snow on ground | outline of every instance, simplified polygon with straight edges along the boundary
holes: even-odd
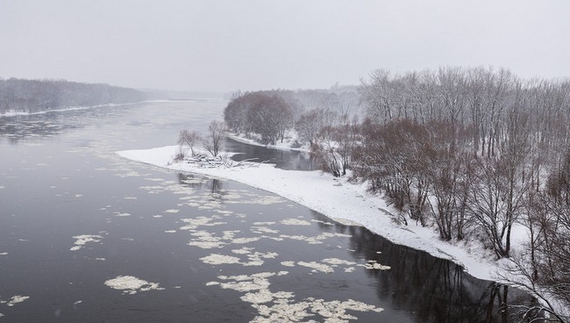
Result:
[[[425,251],[437,257],[451,260],[463,266],[468,273],[481,279],[498,280],[500,269],[498,263],[486,259],[478,246],[457,246],[440,240],[432,228],[426,228],[412,222],[407,226],[397,224],[392,215],[393,210],[381,199],[368,193],[364,184],[352,184],[319,171],[294,171],[278,169],[269,164],[240,163],[230,167],[221,163],[218,167],[205,167],[199,164],[182,162],[176,163],[172,160],[179,150],[179,146],[167,146],[167,147],[139,150],[118,151],[118,155],[128,159],[174,170],[206,175],[211,177],[229,179],[277,194],[321,213],[336,221],[351,225],[361,225],[397,244],[405,245],[412,248]]]

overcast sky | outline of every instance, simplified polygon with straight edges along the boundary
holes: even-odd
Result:
[[[100,83],[139,88],[203,91],[225,91],[271,89],[327,88],[335,84],[359,84],[359,80],[378,68],[401,72],[437,68],[441,66],[482,66],[505,67],[523,78],[537,77],[552,78],[570,76],[570,0],[507,1],[485,0],[395,0],[389,1],[345,0],[201,0],[0,0],[0,77],[67,79],[73,81]]]

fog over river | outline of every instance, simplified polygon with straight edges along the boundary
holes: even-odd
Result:
[[[318,213],[273,194],[233,182],[171,171],[129,161],[116,155],[117,150],[153,148],[176,144],[179,130],[187,129],[205,132],[208,122],[221,118],[226,101],[155,102],[0,118],[0,322],[325,322],[465,322],[501,322],[499,302],[507,291],[509,302],[519,302],[520,293],[467,275],[459,266],[412,249],[393,244],[361,227],[337,223]],[[309,169],[312,165],[307,155],[256,148],[229,140],[227,147],[233,151],[249,153],[238,157],[273,161],[284,169]]]

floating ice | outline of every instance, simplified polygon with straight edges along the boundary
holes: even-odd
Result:
[[[229,289],[244,293],[240,298],[245,302],[251,303],[253,308],[258,311],[258,315],[250,322],[296,322],[305,321],[307,317],[322,316],[324,322],[334,323],[339,322],[346,322],[357,318],[346,311],[358,311],[363,312],[370,311],[379,312],[383,310],[376,307],[362,302],[349,299],[345,301],[334,300],[330,301],[308,297],[299,302],[294,301],[295,293],[284,291],[271,292],[269,288],[271,284],[269,278],[277,276],[287,275],[289,272],[280,272],[278,273],[266,272],[251,275],[225,276],[218,276],[219,281],[206,282],[206,286],[219,286],[224,289]],[[309,322],[317,322],[313,320]]]
[[[74,246],[69,249],[72,251],[76,251],[81,249],[86,243],[93,242],[99,242],[104,238],[100,235],[78,235],[72,237],[77,240],[74,242]]]
[[[310,224],[310,222],[303,220],[302,220],[291,218],[287,219],[285,219],[280,222],[281,224],[286,225],[298,225],[309,226]]]
[[[359,265],[365,267],[366,269],[373,270],[388,270],[392,268],[389,266],[382,265],[378,263],[374,260],[370,260],[364,265]]]
[[[224,255],[216,254],[212,254],[210,255],[205,257],[199,258],[205,263],[214,265],[229,264],[235,264],[240,263],[240,259],[236,257]]]
[[[251,231],[254,233],[263,234],[268,233],[275,234],[279,233],[279,230],[269,229],[271,228],[260,226],[252,226]]]
[[[119,212],[114,212],[115,216],[118,217],[126,217],[131,216],[131,214],[126,212],[123,213]]]
[[[349,261],[337,258],[327,258],[322,260],[325,263],[332,265],[356,265],[356,262]]]
[[[232,243],[237,244],[246,244],[248,243],[257,241],[261,239],[260,237],[252,237],[250,238],[237,238],[233,240],[232,239]]]
[[[175,213],[179,213],[181,211],[178,209],[167,209],[169,210],[165,210],[164,213],[175,214]]]
[[[18,295],[14,295],[16,296],[11,297],[10,301],[7,302],[7,306],[13,306],[18,303],[19,303],[23,302],[31,297],[28,296]]]
[[[182,230],[189,230],[196,229],[201,226],[216,226],[220,225],[227,224],[227,222],[210,222],[214,220],[214,218],[213,217],[209,217],[199,216],[200,217],[192,218],[185,218],[180,220],[188,224],[179,228]]]
[[[150,282],[137,278],[133,276],[119,276],[115,278],[105,281],[105,285],[111,288],[118,290],[122,290],[124,294],[134,294],[139,291],[144,292],[142,291],[159,290],[164,290],[164,288],[159,287],[159,284]]]
[[[288,267],[293,267],[295,266],[295,262],[293,261],[285,261],[281,262],[281,265]]]
[[[298,265],[310,268],[314,269],[313,270],[313,272],[318,272],[318,271],[326,273],[332,273],[335,271],[334,270],[331,266],[313,261],[309,262],[300,261],[296,263],[298,264]]]

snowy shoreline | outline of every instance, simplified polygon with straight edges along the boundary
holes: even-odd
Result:
[[[496,281],[500,279],[501,268],[498,262],[490,260],[480,246],[457,246],[441,240],[432,228],[427,228],[413,222],[406,226],[397,224],[391,212],[395,212],[391,207],[387,206],[384,200],[367,192],[365,184],[353,184],[318,171],[294,171],[277,169],[273,165],[252,163],[241,163],[235,167],[204,167],[196,164],[172,162],[180,146],[167,146],[159,148],[119,151],[115,154],[127,159],[173,170],[187,172],[235,181],[276,194],[321,213],[334,220],[345,224],[362,226],[394,243],[425,251],[436,257],[450,260],[464,267],[466,272],[480,279]]]

